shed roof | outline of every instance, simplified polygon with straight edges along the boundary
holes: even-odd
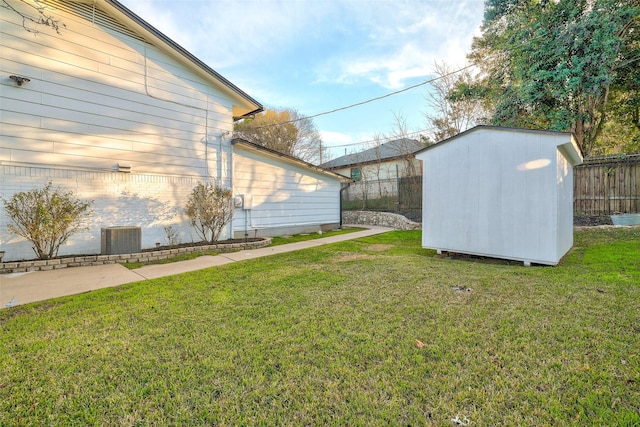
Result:
[[[339,157],[322,164],[321,167],[329,169],[335,169],[360,164],[383,161],[387,161],[414,153],[424,148],[424,144],[414,139],[400,138],[360,152]]]
[[[466,136],[471,133],[482,130],[513,132],[528,133],[545,134],[555,136],[564,135],[568,138],[567,142],[558,146],[558,148],[571,163],[574,166],[582,163],[583,159],[581,151],[576,142],[575,137],[572,132],[565,132],[557,131],[519,128],[492,126],[479,125],[432,145],[426,147],[416,152],[417,157],[428,151],[434,149],[441,147],[446,144]]]

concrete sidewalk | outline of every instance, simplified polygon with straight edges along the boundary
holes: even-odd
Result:
[[[145,266],[134,270],[130,270],[119,264],[84,267],[78,267],[55,270],[0,275],[0,309],[4,308],[63,296],[72,295],[133,282],[178,274],[240,261],[247,260],[329,244],[384,233],[392,230],[391,228],[372,226],[367,226],[367,230],[277,246],[222,254],[214,256],[202,256],[192,260]]]

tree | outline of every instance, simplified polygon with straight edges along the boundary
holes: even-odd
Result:
[[[232,191],[210,183],[204,184],[198,183],[190,195],[185,210],[191,224],[202,239],[212,244],[218,241],[221,233],[226,225],[231,221],[233,214]]]
[[[93,202],[83,202],[76,198],[72,192],[64,192],[59,188],[53,189],[50,181],[43,189],[36,189],[25,192],[16,193],[8,200],[3,199],[5,210],[13,223],[8,226],[10,231],[25,238],[34,244],[33,249],[39,259],[48,259],[57,256],[60,246],[66,242],[70,236],[82,228],[82,220],[91,214],[90,208]]]
[[[607,119],[607,105],[612,87],[620,77],[636,68],[640,59],[637,49],[632,49],[639,32],[640,3],[636,0],[487,0],[482,35],[474,41],[470,58],[483,72],[483,96],[490,98],[495,107],[492,124],[542,128],[574,132],[583,154],[590,155]]]
[[[402,176],[413,177],[421,175],[421,171],[417,169],[418,163],[414,154],[417,150],[414,144],[411,143],[410,135],[406,118],[401,113],[394,113],[394,127],[389,138],[405,142],[398,144],[396,149],[402,161],[404,170],[401,173]],[[424,144],[426,146],[421,138],[418,142]]]
[[[248,118],[234,125],[234,136],[300,159],[310,163],[322,163],[322,139],[312,119],[303,116],[293,109],[271,109],[259,114],[252,118]]]
[[[487,114],[484,101],[470,92],[470,88],[477,84],[475,77],[469,69],[457,73],[445,63],[435,63],[434,68],[437,79],[431,83],[432,89],[427,96],[427,101],[432,110],[426,116],[428,123],[432,129],[432,134],[435,141],[440,141],[453,136],[487,120]]]

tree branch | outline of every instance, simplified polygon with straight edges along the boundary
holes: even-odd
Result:
[[[60,33],[60,26],[67,28],[64,23],[61,23],[51,15],[47,15],[45,12],[46,6],[40,4],[38,0],[34,0],[35,4],[30,3],[25,0],[19,0],[24,4],[36,11],[38,15],[34,17],[22,12],[14,7],[6,0],[2,0],[0,7],[7,9],[17,14],[21,17],[23,22],[22,26],[27,31],[36,34],[41,32],[34,28],[29,28],[27,25],[28,22],[38,25],[42,25],[54,29],[58,35]]]

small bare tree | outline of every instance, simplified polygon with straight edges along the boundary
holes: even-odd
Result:
[[[434,71],[438,79],[433,81],[431,90],[426,98],[431,111],[426,114],[426,119],[432,130],[433,136],[436,142],[449,138],[478,124],[486,122],[487,112],[483,101],[473,97],[460,96],[456,93],[463,86],[473,85],[477,78],[468,70],[457,73],[447,64],[435,62]]]
[[[394,113],[394,130],[392,136],[394,139],[407,142],[398,144],[397,148],[399,157],[401,158],[404,168],[403,175],[412,177],[420,175],[420,172],[417,168],[417,163],[414,153],[417,149],[415,145],[408,142],[409,138],[409,132],[406,118],[401,113]]]
[[[60,246],[66,242],[70,236],[82,228],[82,219],[88,216],[92,213],[91,209],[92,201],[84,202],[76,198],[72,192],[64,192],[59,188],[53,189],[50,181],[43,189],[35,189],[25,192],[16,193],[8,200],[3,200],[5,210],[13,222],[8,227],[10,231],[25,238],[33,243],[33,250],[40,259],[48,259],[57,256]]]
[[[202,239],[210,243],[217,242],[225,226],[231,221],[233,214],[232,191],[210,183],[204,184],[198,183],[189,197],[186,208],[186,213],[190,219],[191,224]]]

